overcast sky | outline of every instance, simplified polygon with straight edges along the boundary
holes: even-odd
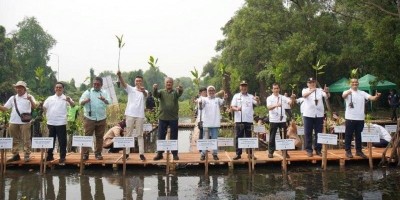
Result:
[[[16,25],[26,17],[36,17],[43,29],[53,36],[58,42],[50,52],[59,56],[60,80],[69,82],[73,77],[79,85],[89,74],[89,70],[92,66],[97,74],[105,70],[116,71],[118,62],[118,43],[115,35],[124,35],[125,46],[122,50],[120,65],[121,71],[145,70],[149,69],[147,62],[150,55],[157,57],[161,71],[175,78],[184,76],[191,77],[190,71],[195,67],[199,70],[217,53],[214,49],[217,41],[223,38],[221,27],[244,5],[244,0],[118,0],[112,1],[90,0],[0,0],[0,24],[6,28],[7,33],[17,29]],[[57,72],[57,56],[52,55],[48,65]]]

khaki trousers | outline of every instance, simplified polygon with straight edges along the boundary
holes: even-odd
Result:
[[[98,121],[91,120],[87,118],[84,118],[84,126],[85,136],[93,136],[94,133],[95,137],[95,154],[101,154],[103,146],[103,137],[105,132],[106,126],[106,119]],[[88,155],[89,153],[89,149],[88,147],[84,147],[82,148],[85,155]]]
[[[32,124],[29,123],[25,124],[9,124],[9,130],[10,134],[13,139],[13,146],[12,151],[13,155],[19,154],[20,149],[20,145],[22,145],[25,156],[29,156],[31,152],[31,125]]]

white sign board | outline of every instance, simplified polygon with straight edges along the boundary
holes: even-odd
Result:
[[[377,132],[373,133],[363,132],[361,134],[361,138],[362,142],[380,142],[379,134]]]
[[[178,140],[157,140],[157,151],[163,151],[178,150]]]
[[[134,137],[114,137],[113,140],[114,144],[112,145],[116,148],[122,148],[131,147],[135,147],[135,142]]]
[[[258,148],[258,138],[239,138],[238,141],[238,148]]]
[[[276,149],[279,150],[290,150],[295,149],[295,144],[294,146],[295,140],[293,139],[279,139],[275,141],[276,145]]]
[[[328,134],[322,133],[318,133],[318,138],[317,143],[322,144],[338,145],[337,144],[338,135],[334,134]]]
[[[334,129],[335,133],[345,133],[345,126],[335,126]]]
[[[390,133],[396,133],[397,129],[397,125],[385,125],[385,129]]]
[[[362,132],[367,133],[378,133],[376,129],[376,127],[374,127],[370,126],[372,127],[364,126],[364,128]]]
[[[13,138],[0,138],[0,149],[12,149]]]
[[[232,138],[218,138],[218,145],[219,147],[228,146],[234,146],[234,139]]]
[[[304,127],[302,126],[298,126],[297,129],[297,133],[300,137],[300,135],[304,135]]]
[[[152,128],[152,124],[146,123],[147,124],[143,124],[143,131],[148,132],[152,131],[153,127]]]
[[[93,145],[93,136],[73,136],[72,146],[81,147],[92,147]]]
[[[216,139],[201,139],[197,140],[197,149],[200,150],[217,150],[218,148],[218,140]]]
[[[32,137],[32,148],[53,148],[54,146],[53,147],[54,138],[52,137]]]
[[[254,125],[254,132],[257,133],[265,133],[266,131],[265,126],[263,125]]]

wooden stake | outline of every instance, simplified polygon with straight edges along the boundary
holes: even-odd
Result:
[[[44,150],[45,149],[41,148],[41,152],[40,165],[40,174],[43,174],[43,164],[44,166],[43,162],[43,158]]]
[[[83,159],[83,153],[84,155],[82,147],[80,147],[81,154],[80,159],[80,175],[83,175],[83,164],[84,166]]]
[[[123,148],[123,157],[122,155],[123,163],[123,176],[125,176],[126,172],[126,155],[125,157],[126,153],[126,148]]]
[[[373,165],[372,154],[372,143],[370,142],[368,142],[367,145],[369,153],[369,163],[370,169],[373,169]]]
[[[327,168],[327,144],[322,144],[322,159],[321,168],[324,170],[328,169]]]

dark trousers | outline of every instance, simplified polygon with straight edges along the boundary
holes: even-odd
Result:
[[[58,138],[58,141],[60,149],[60,158],[65,158],[66,156],[67,137],[66,136],[66,125],[57,126],[49,125],[48,124],[49,136],[53,138],[53,148],[49,148],[47,151],[49,157],[53,157],[53,149],[55,145],[56,138]]]
[[[286,138],[287,129],[287,125],[286,122],[276,123],[271,122],[270,125],[269,145],[269,153],[272,154],[273,154],[276,149],[276,146],[275,141],[276,135],[278,128],[281,129],[283,129],[283,136],[281,133],[281,138],[284,139]]]
[[[252,123],[244,122],[240,122],[235,124],[235,129],[236,133],[235,138],[235,143],[236,153],[237,155],[241,155],[242,153],[242,149],[240,148],[238,148],[238,139],[241,138],[250,138],[251,136],[251,129]],[[249,149],[249,152],[246,153],[251,154],[251,149]]]
[[[318,135],[318,133],[322,133],[323,125],[323,117],[309,118],[311,117],[305,117],[303,118],[304,122],[305,144],[305,148],[307,152],[311,152],[313,151],[312,146],[313,143],[312,134],[314,130],[314,150],[320,152],[322,148],[322,145],[317,143]]]
[[[85,117],[84,120],[84,124],[85,136],[93,136],[94,133],[95,137],[95,154],[101,154],[103,147],[103,138],[106,127],[106,119],[98,121],[91,120]],[[85,155],[88,155],[89,153],[89,147],[83,147],[82,149]]]
[[[372,143],[372,146],[379,148],[386,148],[389,143],[389,142],[383,139],[380,139],[380,142],[376,142]]]
[[[351,149],[351,143],[353,136],[353,132],[355,135],[355,147],[357,152],[361,152],[362,147],[361,142],[361,132],[363,131],[364,125],[364,120],[346,120],[345,125],[345,149],[346,151],[350,151]]]
[[[397,106],[392,106],[391,109],[392,113],[391,120],[393,121],[397,121]]]
[[[158,140],[165,140],[168,126],[170,127],[170,139],[173,140],[177,140],[178,138],[178,120],[159,120],[158,135]],[[173,151],[171,151],[173,155],[177,155],[178,153],[177,149]],[[158,151],[158,154],[162,154],[164,152],[162,151]]]

